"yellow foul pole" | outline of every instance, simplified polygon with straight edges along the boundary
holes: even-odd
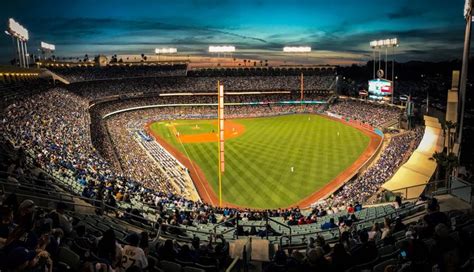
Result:
[[[300,103],[301,111],[303,107],[304,91],[304,83],[303,72],[301,72],[300,79]]]
[[[219,81],[217,81],[218,106],[218,178],[219,202],[219,206],[222,207],[222,174],[224,171],[224,101],[223,86],[221,86]]]

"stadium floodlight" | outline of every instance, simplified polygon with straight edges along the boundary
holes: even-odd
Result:
[[[155,48],[155,54],[172,54],[177,53],[177,48]]]
[[[306,53],[311,52],[311,47],[307,46],[286,46],[283,48],[283,52],[290,53]]]
[[[21,40],[24,41],[30,40],[29,39],[29,37],[28,30],[21,25],[12,18],[9,18],[8,27],[8,29],[9,33]]]
[[[390,38],[392,39],[375,40],[370,42],[370,46],[371,48],[375,48],[380,47],[380,48],[385,47],[394,47],[398,46],[398,39],[396,38]]]
[[[55,51],[55,45],[51,44],[41,41],[41,44],[40,45],[43,50],[50,51]]]
[[[235,50],[236,50],[234,46],[209,46],[209,52],[212,53],[228,53],[235,52]]]

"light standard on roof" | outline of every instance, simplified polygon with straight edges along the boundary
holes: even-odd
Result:
[[[27,47],[26,43],[29,39],[29,34],[27,29],[17,22],[12,18],[10,18],[8,22],[8,28],[6,32],[17,40],[17,44],[18,56],[21,68],[22,67],[28,67],[29,65],[29,60],[25,57],[28,55],[27,51]]]
[[[217,53],[219,59],[220,55],[220,53],[223,53],[224,57],[226,56],[226,53],[229,53],[232,58],[232,52],[233,54],[236,50],[235,46],[229,45],[220,46],[216,46],[210,45],[208,49],[208,52],[211,53]]]
[[[312,50],[310,46],[287,46],[283,47],[283,52],[287,54],[289,53],[292,54],[302,54],[306,55],[306,54],[311,52]],[[304,90],[304,79],[303,72],[301,72],[300,77],[300,103],[301,109],[303,108]]]
[[[44,59],[46,59],[48,54],[52,54],[55,50],[55,45],[53,44],[51,44],[41,41],[40,45],[42,54]]]
[[[393,48],[392,55],[392,69],[391,74],[392,88],[391,93],[392,91],[391,102],[393,105],[394,101],[394,92],[395,88],[394,79],[394,64],[395,52],[395,48],[399,46],[399,42],[397,38],[390,38],[392,39],[375,40],[370,42],[370,46],[373,50],[373,78],[374,80],[377,74],[387,75],[387,70],[388,48]],[[381,49],[385,47],[385,71],[381,70]],[[378,52],[378,69],[376,74],[376,66],[376,52]]]
[[[4,32],[4,33],[9,36],[11,37],[12,43],[12,56],[13,56],[12,60],[15,60],[16,59],[15,46],[15,40],[14,36],[10,34],[10,31],[9,33],[6,29]]]
[[[177,54],[177,48],[173,48],[169,47],[171,48],[155,48],[155,53],[158,57],[158,63],[160,60],[160,54],[170,55]],[[170,60],[173,61],[173,59]]]

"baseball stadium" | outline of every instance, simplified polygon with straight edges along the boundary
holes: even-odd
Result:
[[[38,51],[29,36],[35,41],[44,31],[9,18],[6,31],[15,55],[10,65],[0,65],[0,204],[0,271],[115,271],[228,272],[246,271],[471,271],[474,267],[472,244],[474,240],[473,192],[469,138],[471,132],[472,104],[466,95],[468,69],[466,62],[426,63],[395,61],[414,50],[403,48],[402,36],[368,42],[358,64],[347,65],[345,56],[340,63],[313,61],[312,56],[328,52],[293,44],[274,50],[275,42],[267,49],[250,54],[252,41],[261,39],[219,30],[213,32],[250,42],[246,44],[215,43],[193,52],[180,53],[190,48],[176,42],[157,47],[153,53],[137,54],[133,47],[104,51],[101,42],[91,42],[90,47],[79,45],[86,52],[98,45],[102,49],[78,57],[65,41],[58,38],[58,52],[65,45],[64,57],[58,57],[55,44],[40,42]],[[156,23],[155,26],[182,33],[178,25]],[[468,7],[465,18],[470,26],[472,10]],[[145,23],[128,21],[127,29]],[[211,31],[192,26],[191,33]],[[106,25],[113,19],[100,19]]]

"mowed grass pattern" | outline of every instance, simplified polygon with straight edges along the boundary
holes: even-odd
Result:
[[[246,130],[241,136],[227,140],[225,145],[226,165],[225,172],[223,176],[223,200],[244,207],[259,208],[275,208],[291,206],[322,187],[351,165],[362,153],[368,145],[370,140],[368,136],[353,127],[320,116],[299,114],[264,118],[242,119],[231,120],[245,126]],[[173,134],[166,122],[158,122],[151,125],[152,130],[177,148],[200,166],[217,195],[218,191],[217,164],[217,143],[193,143],[181,144]],[[184,125],[204,127],[208,128],[212,121],[206,120],[185,120],[172,122],[179,124],[180,129]],[[290,171],[294,166],[294,172]]]

